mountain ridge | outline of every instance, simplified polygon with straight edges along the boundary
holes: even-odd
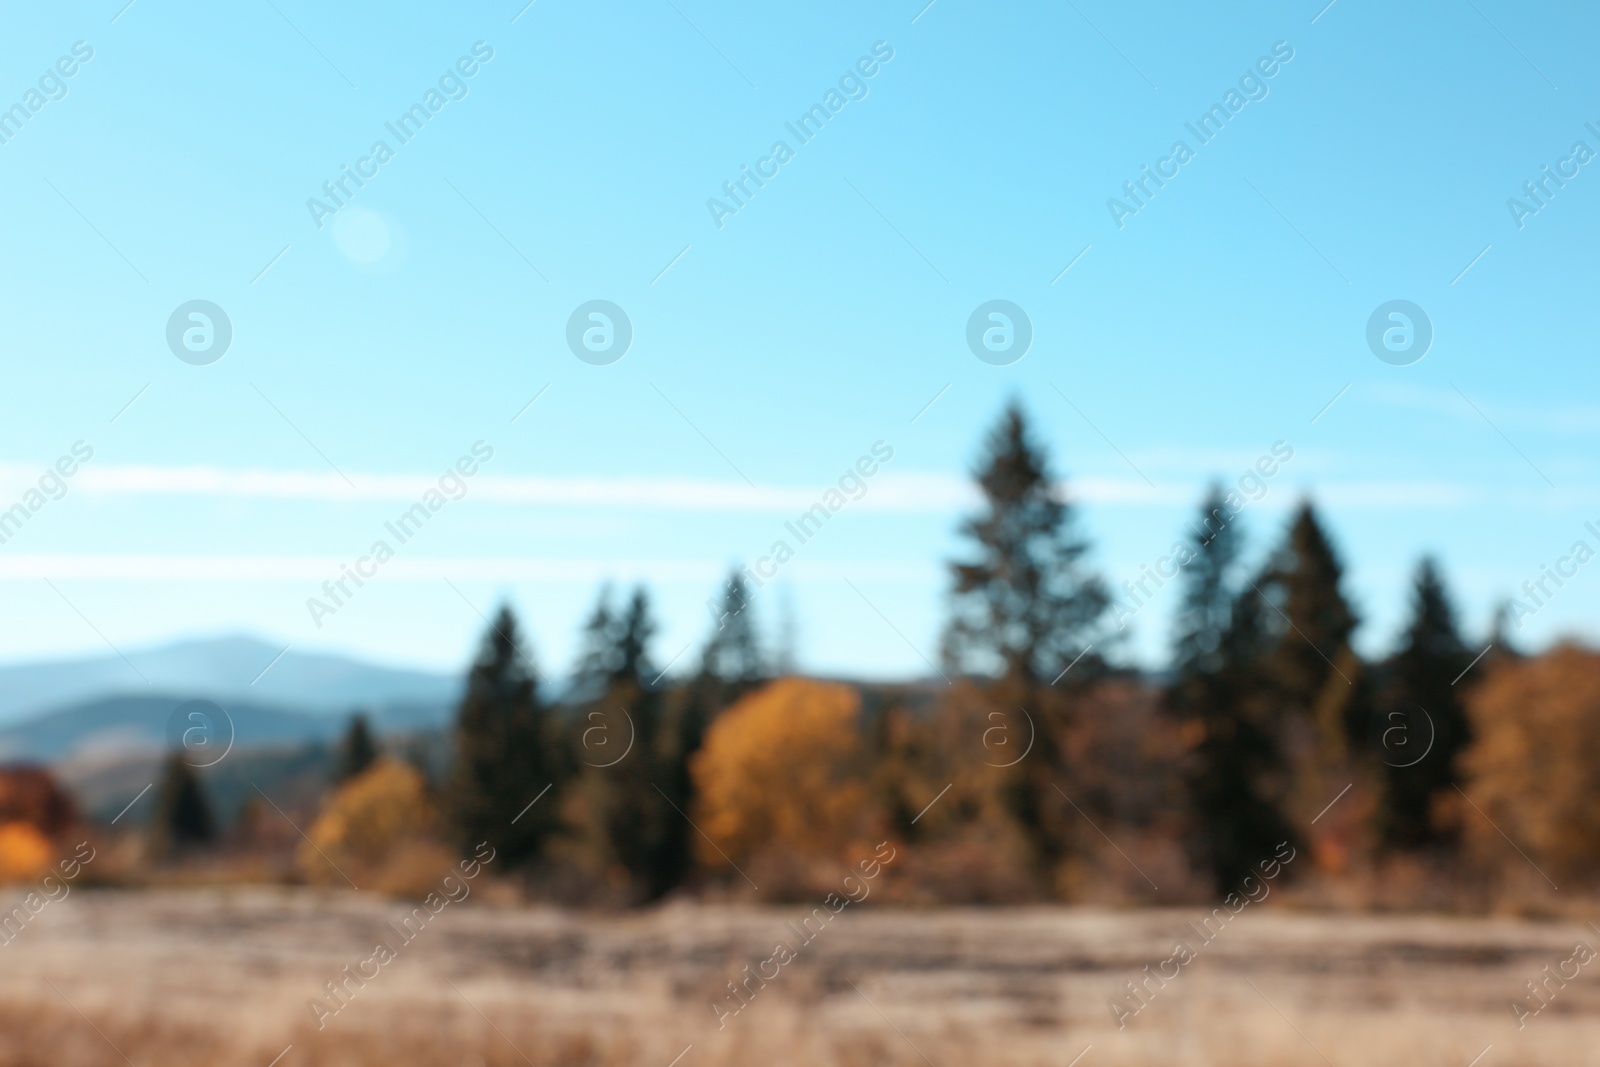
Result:
[[[450,705],[460,696],[461,676],[377,664],[334,653],[296,650],[292,645],[275,645],[245,633],[214,637],[185,639],[129,652],[125,658],[119,653],[0,666],[0,730],[98,700],[173,695],[219,702],[238,701],[279,708],[312,717],[345,715],[356,709],[413,704]]]

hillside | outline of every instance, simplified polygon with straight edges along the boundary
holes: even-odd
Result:
[[[127,650],[127,661],[115,654],[0,666],[0,724],[11,724],[104,697],[171,693],[223,702],[242,701],[309,714],[344,713],[357,706],[421,705],[446,706],[458,698],[458,676],[379,665],[337,655],[296,650],[245,635],[182,641],[150,648]]]

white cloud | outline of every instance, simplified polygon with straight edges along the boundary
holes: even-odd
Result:
[[[749,485],[741,481],[676,478],[583,478],[492,474],[485,471],[467,480],[467,500],[501,504],[531,504],[683,511],[796,514],[818,502],[834,481],[810,486]],[[180,496],[317,501],[414,503],[428,490],[438,488],[438,474],[382,474],[348,471],[354,489],[338,473],[225,468],[214,466],[88,465],[70,480],[69,489],[95,495],[144,496]],[[945,513],[974,506],[978,493],[968,478],[947,474],[886,470],[867,480],[867,493],[847,505],[849,510],[922,513]],[[1171,485],[1154,489],[1137,478],[1080,478],[1067,483],[1071,498],[1093,502],[1164,504],[1187,501],[1195,495],[1192,487]],[[16,494],[34,485],[42,466],[0,462],[0,490]]]
[[[141,554],[31,554],[0,556],[0,581],[38,579],[122,581],[154,581],[319,582],[338,576],[350,558],[258,555],[212,556]],[[441,581],[532,582],[592,585],[605,580],[696,583],[710,586],[727,576],[727,564],[724,560],[566,557],[408,557],[400,555],[382,565],[377,581],[424,583]],[[921,584],[941,580],[946,571],[937,561],[867,559],[797,560],[784,569],[784,578],[804,582],[837,582],[846,577]]]
[[[835,484],[827,481],[813,486],[751,485],[735,480],[620,477],[559,477],[481,473],[468,480],[464,503],[559,506],[568,508],[774,515],[792,518],[818,502]],[[69,494],[114,497],[187,497],[340,503],[416,503],[426,491],[438,488],[438,474],[383,474],[348,471],[355,489],[336,472],[233,469],[214,466],[100,465],[90,463],[69,480]],[[1553,494],[1532,489],[1418,479],[1342,480],[1324,475],[1308,483],[1289,474],[1272,481],[1273,497],[1306,494],[1327,505],[1413,510],[1451,508],[1496,503],[1542,508],[1581,506],[1594,498],[1594,487],[1570,485]],[[975,508],[981,501],[977,487],[964,475],[884,469],[868,481],[865,496],[847,502],[845,511],[948,516]],[[1089,476],[1070,479],[1062,485],[1069,500],[1094,505],[1168,508],[1197,506],[1210,480],[1146,482],[1132,475],[1126,478]],[[13,500],[36,483],[43,466],[0,461],[0,500]],[[1288,500],[1274,500],[1269,507],[1287,506]]]

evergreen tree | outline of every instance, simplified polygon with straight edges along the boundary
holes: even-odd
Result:
[[[1033,440],[1021,408],[1012,402],[987,440],[986,452],[976,478],[985,500],[981,512],[965,520],[960,530],[976,550],[974,559],[953,564],[953,608],[943,645],[946,662],[961,672],[995,675],[1030,687],[1051,682],[1090,645],[1109,600],[1101,580],[1084,572],[1083,559],[1090,546],[1076,531],[1076,511],[1058,495],[1045,454]]]
[[[601,588],[595,607],[583,625],[580,640],[579,658],[574,674],[573,691],[583,700],[593,700],[604,693],[618,673],[616,637],[616,621],[611,603],[611,590],[607,584]]]
[[[725,585],[716,616],[716,626],[702,653],[700,672],[702,677],[714,678],[728,685],[746,685],[759,681],[768,673],[750,602],[750,591],[741,571],[734,569]]]
[[[1272,731],[1294,784],[1285,809],[1302,837],[1329,842],[1321,851],[1323,861],[1337,868],[1358,844],[1352,819],[1372,802],[1378,770],[1377,754],[1366,745],[1375,704],[1369,675],[1350,642],[1359,620],[1342,592],[1342,565],[1310,502],[1300,506],[1269,572],[1255,586],[1256,595],[1266,599],[1271,609],[1263,613],[1272,647],[1264,666],[1279,716]],[[1359,787],[1328,820],[1312,830],[1320,812],[1347,785]]]
[[[1272,854],[1276,844],[1293,836],[1277,804],[1279,759],[1267,715],[1271,700],[1260,675],[1267,607],[1253,588],[1235,579],[1242,537],[1229,518],[1220,488],[1210,491],[1190,545],[1193,554],[1183,568],[1183,593],[1175,621],[1173,681],[1168,693],[1169,708],[1186,723],[1194,724],[1200,737],[1184,780],[1196,821],[1187,843],[1191,856],[1210,873],[1218,897],[1237,890],[1256,862]]]
[[[1338,653],[1347,648],[1358,621],[1341,591],[1342,566],[1309,501],[1299,508],[1270,578],[1281,593],[1281,609],[1287,630],[1280,632],[1281,641],[1277,656],[1278,680],[1286,695],[1307,707],[1315,703],[1316,697],[1330,681],[1339,681]]]
[[[982,700],[1023,736],[1021,712],[1025,712],[1037,739],[1018,763],[1008,769],[999,795],[1031,846],[1038,875],[1049,882],[1081,830],[1081,817],[1068,802],[1073,776],[1065,747],[1074,697],[1100,666],[1099,654],[1087,654],[1109,601],[1102,582],[1084,568],[1088,542],[1076,532],[1076,511],[1060,497],[1045,452],[1034,441],[1021,408],[1013,402],[990,433],[976,477],[985,503],[960,527],[974,554],[953,564],[952,614],[943,638],[943,655],[951,669],[981,678]],[[1082,657],[1060,687],[1064,672]]]
[[[1386,843],[1398,848],[1412,848],[1447,840],[1429,821],[1433,799],[1459,781],[1458,757],[1472,739],[1460,689],[1455,683],[1473,658],[1460,635],[1454,610],[1434,560],[1425,558],[1419,565],[1412,592],[1411,617],[1400,648],[1386,665],[1378,743],[1385,763],[1386,794],[1383,831]]]
[[[646,592],[640,587],[620,613],[612,611],[606,594],[585,627],[584,649],[580,663],[580,690],[592,696],[586,705],[580,758],[587,766],[583,791],[591,817],[588,830],[599,861],[619,867],[629,876],[636,896],[648,901],[666,895],[682,872],[674,844],[675,822],[687,817],[672,807],[670,789],[677,777],[672,773],[673,739],[663,727],[664,703],[648,648],[656,629]]]
[[[447,792],[447,803],[461,846],[469,850],[481,842],[490,842],[507,868],[525,866],[536,860],[557,826],[557,803],[566,764],[555,742],[549,713],[539,696],[532,668],[522,652],[517,622],[509,607],[502,607],[484,638],[482,648],[470,671],[455,725],[455,761]]]
[[[1233,578],[1242,544],[1242,534],[1232,522],[1221,488],[1213,486],[1202,504],[1200,518],[1188,539],[1189,557],[1181,560],[1183,589],[1174,624],[1173,665],[1177,679],[1215,675],[1223,665],[1223,639],[1229,629],[1238,584]]]
[[[579,662],[576,674],[576,687],[586,699],[595,699],[606,691],[621,688],[645,689],[654,679],[649,660],[648,645],[657,628],[650,616],[648,596],[642,587],[636,590],[620,613],[612,607],[609,587],[604,587],[595,608],[584,625]]]
[[[351,719],[340,745],[333,775],[334,785],[340,785],[366,771],[377,760],[378,750],[369,727],[365,713],[357,712]]]
[[[689,764],[702,747],[709,725],[720,713],[762,682],[768,672],[750,601],[750,592],[741,572],[735,568],[722,590],[721,598],[713,601],[715,626],[701,654],[699,670],[680,694],[669,720],[669,735],[663,746],[665,767],[661,790],[685,814],[695,806],[696,796]],[[661,882],[674,886],[684,881],[693,865],[694,831],[685,817],[666,823]]]
[[[152,827],[152,841],[157,855],[171,855],[210,845],[217,837],[216,824],[202,783],[194,768],[183,759],[181,752],[173,752],[166,760],[157,792]]]

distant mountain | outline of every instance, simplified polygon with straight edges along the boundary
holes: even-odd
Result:
[[[356,707],[447,706],[457,701],[461,683],[459,676],[379,666],[335,655],[289,650],[244,635],[179,642],[150,649],[128,651],[128,663],[116,654],[78,659],[0,667],[0,724],[8,724],[109,696],[145,696],[168,693],[222,702],[245,701],[254,706],[288,709],[308,715],[343,714]]]
[[[157,758],[170,746],[169,723],[177,709],[192,698],[187,695],[119,696],[98,699],[43,715],[0,729],[0,762],[24,760],[57,764],[94,765],[143,756]],[[347,721],[344,715],[304,713],[262,703],[239,701],[224,697],[214,701],[231,723],[233,751],[268,746],[292,746],[312,742],[331,742],[343,732]],[[382,704],[371,709],[372,722],[380,734],[434,730],[445,726],[452,710],[448,703]],[[227,745],[227,730],[218,727],[208,741],[219,746]]]

